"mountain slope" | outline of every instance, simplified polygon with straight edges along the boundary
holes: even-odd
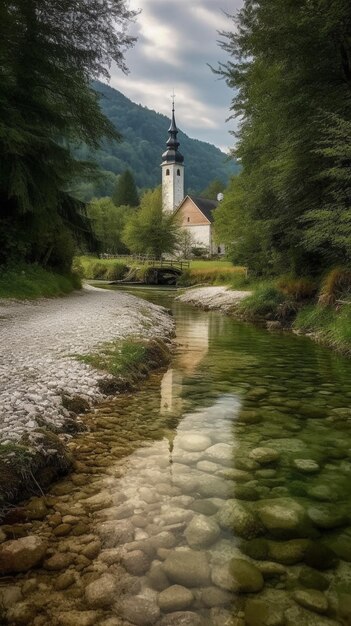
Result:
[[[161,155],[165,148],[165,143],[168,137],[167,131],[170,124],[169,118],[131,101],[120,92],[97,81],[93,86],[101,95],[101,107],[106,116],[114,123],[123,136],[123,142],[104,143],[101,149],[91,154],[85,147],[78,150],[80,158],[93,158],[104,172],[104,178],[97,184],[84,184],[80,194],[86,199],[95,196],[110,195],[116,180],[116,176],[127,169],[131,170],[139,188],[152,188],[161,183]],[[180,149],[185,159],[185,191],[196,193],[202,191],[212,179],[219,179],[226,185],[230,177],[238,171],[238,165],[233,161],[229,161],[224,153],[211,144],[191,138],[180,131],[178,136],[180,143]]]

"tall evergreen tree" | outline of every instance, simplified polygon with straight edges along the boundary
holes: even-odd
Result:
[[[89,166],[73,157],[70,144],[82,141],[95,149],[103,136],[118,139],[119,135],[111,124],[101,113],[97,95],[90,88],[90,80],[99,76],[108,76],[108,65],[113,60],[125,71],[123,52],[133,41],[124,31],[133,14],[127,8],[124,0],[67,0],[61,3],[54,0],[3,0],[1,8],[0,33],[1,73],[0,94],[0,262],[5,262],[15,251],[26,260],[59,265],[63,235],[87,238],[91,233],[83,204],[77,201],[70,191],[74,178],[88,173]]]
[[[112,196],[112,200],[116,206],[123,206],[127,205],[133,207],[137,207],[139,204],[139,199],[137,189],[132,173],[128,169],[118,177],[115,189]]]
[[[254,235],[261,267],[266,271],[317,271],[325,265],[351,259],[350,193],[351,189],[349,131],[351,120],[351,6],[348,0],[245,0],[243,8],[234,19],[235,29],[223,34],[222,46],[230,55],[228,63],[218,70],[236,92],[232,105],[232,113],[241,119],[235,153],[240,157],[243,168],[239,182],[232,185],[223,204],[217,211],[217,228],[221,235],[231,238],[234,260],[238,251],[240,258],[244,249],[249,249]],[[224,225],[223,214],[227,211],[232,193],[232,222],[238,225],[237,235]]]

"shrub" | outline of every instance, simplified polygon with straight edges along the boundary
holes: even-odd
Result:
[[[122,280],[126,275],[128,271],[128,267],[124,264],[120,262],[113,262],[115,263],[109,265],[106,270],[105,272],[105,276],[106,280]]]
[[[331,305],[335,304],[337,300],[349,297],[351,293],[351,269],[340,267],[336,267],[327,274],[322,282],[319,298],[319,304],[326,305]]]
[[[63,275],[46,270],[39,266],[22,264],[17,266],[9,267],[0,267],[0,298],[33,299],[43,297],[52,297],[61,296],[81,287],[80,277],[75,274],[71,274]]]
[[[286,303],[286,296],[273,285],[270,283],[260,283],[253,293],[239,303],[238,310],[248,319],[254,319],[258,317],[261,317],[273,319],[278,319],[282,317],[280,310],[283,304]]]
[[[307,277],[302,277],[298,278],[287,275],[279,278],[276,283],[277,288],[285,294],[285,295],[290,296],[296,301],[302,301],[300,300],[310,299],[316,294],[317,290],[317,285],[315,281]]]

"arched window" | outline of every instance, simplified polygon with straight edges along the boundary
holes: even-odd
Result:
[[[177,176],[180,176],[180,169],[177,169]]]
[[[187,222],[190,222],[190,217],[187,217]]]
[[[166,176],[169,176],[170,175],[170,171],[168,168],[166,171]]]

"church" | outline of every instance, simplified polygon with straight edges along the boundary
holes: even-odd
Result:
[[[192,196],[184,196],[184,158],[178,149],[180,144],[177,138],[178,131],[175,120],[174,100],[173,102],[171,124],[168,131],[169,137],[166,143],[167,149],[162,155],[162,201],[163,211],[169,213],[177,213],[182,228],[190,233],[193,248],[197,248],[210,256],[224,254],[224,246],[214,241],[214,212],[218,204],[218,201]]]

